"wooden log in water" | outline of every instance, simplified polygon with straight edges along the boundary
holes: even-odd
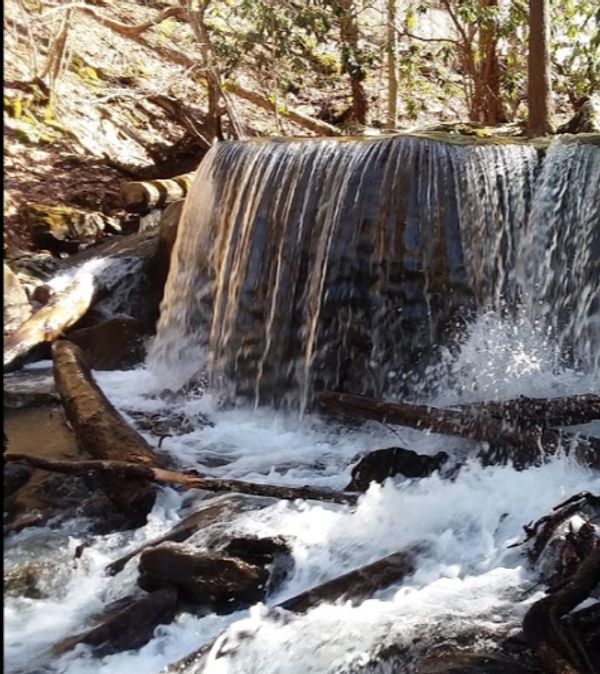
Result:
[[[221,523],[227,521],[233,516],[248,509],[259,510],[273,502],[271,499],[260,499],[256,497],[252,498],[238,494],[233,494],[213,499],[204,507],[185,518],[164,534],[147,542],[111,563],[106,568],[108,575],[114,575],[120,572],[130,560],[148,548],[156,546],[166,542],[183,542],[199,530],[217,521]]]
[[[600,395],[590,394],[584,394],[565,397],[547,398],[531,398],[523,396],[518,398],[504,401],[488,401],[459,405],[451,409],[478,417],[483,415],[493,417],[515,426],[522,426],[526,424],[538,424],[542,426],[564,426],[584,424],[600,419]]]
[[[382,401],[358,395],[326,391],[321,396],[321,403],[326,410],[334,414],[353,419],[371,419],[385,423],[396,424],[444,435],[449,435],[488,443],[490,447],[479,454],[484,463],[497,463],[511,459],[521,469],[555,454],[561,447],[585,465],[600,469],[600,439],[582,437],[532,424],[524,428],[511,427],[500,420],[487,415],[475,415],[451,409],[444,409],[426,405]]]
[[[184,198],[189,190],[194,174],[190,173],[169,179],[145,181],[136,181],[124,183],[120,189],[120,198],[124,207],[128,212],[141,214],[145,214],[156,208],[162,208],[170,203]]]
[[[377,591],[388,587],[402,580],[416,570],[416,559],[427,547],[423,544],[416,544],[406,549],[402,550],[316,586],[284,601],[274,607],[297,613],[303,613],[324,602],[347,601],[357,601],[367,598]],[[206,657],[219,637],[217,637],[183,658],[161,670],[160,674],[184,674],[193,663],[197,671],[201,671],[202,660]]]
[[[99,289],[92,275],[79,274],[75,280],[70,283],[62,290],[54,294],[49,301],[32,315],[12,334],[5,339],[4,346],[4,371],[9,370],[19,366],[25,356],[35,347],[46,342],[51,342],[63,335],[65,331],[83,317],[91,306],[95,299]]]
[[[60,340],[53,343],[52,350],[55,382],[68,420],[73,428],[78,445],[83,450],[102,463],[125,461],[141,470],[161,469],[162,465],[147,442],[127,423],[106,397],[94,380],[80,348],[68,341]],[[156,488],[145,478],[133,475],[129,476],[115,470],[104,472],[107,478],[105,484],[107,493],[118,508],[136,522],[143,523],[154,502]]]
[[[197,489],[215,492],[237,493],[276,498],[284,500],[313,500],[345,504],[354,504],[357,500],[357,494],[320,489],[307,486],[301,487],[292,487],[253,483],[230,479],[205,478],[194,474],[184,473],[148,465],[117,460],[106,460],[62,461],[45,459],[34,455],[8,452],[4,454],[4,461],[19,461],[44,470],[80,476],[92,472],[129,484],[133,479],[152,483],[174,485],[189,489]],[[115,450],[118,451],[118,443],[115,443]]]

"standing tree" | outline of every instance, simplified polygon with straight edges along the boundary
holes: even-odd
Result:
[[[368,109],[368,102],[363,82],[366,77],[366,66],[360,44],[360,33],[354,0],[330,0],[334,14],[338,20],[340,32],[342,71],[349,75],[352,95],[352,120],[365,126]]]
[[[529,110],[528,119],[528,135],[533,136],[539,136],[552,132],[552,102],[550,64],[550,17],[549,0],[529,0],[529,39],[528,62],[528,85],[527,89]]]
[[[395,128],[397,121],[398,72],[397,53],[396,0],[387,0],[387,57],[388,93],[387,126],[390,128]]]

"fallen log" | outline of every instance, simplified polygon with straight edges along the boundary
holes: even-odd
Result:
[[[238,493],[277,498],[284,500],[313,500],[343,504],[355,504],[358,498],[356,494],[332,491],[310,487],[291,487],[252,483],[230,479],[205,478],[194,474],[179,472],[162,468],[116,460],[107,460],[63,461],[45,459],[35,455],[6,452],[3,457],[5,461],[19,461],[44,470],[75,475],[84,475],[90,472],[97,473],[116,480],[139,480],[151,483],[175,485],[188,489],[197,489],[215,492]]]
[[[416,570],[416,557],[426,549],[422,544],[416,544],[405,550],[399,551],[372,563],[349,572],[292,597],[276,605],[273,609],[281,609],[297,613],[303,613],[323,602],[346,601],[358,601],[372,595],[375,591],[386,588],[403,579]],[[184,674],[193,663],[196,671],[201,671],[202,660],[206,657],[222,634],[181,659],[165,667],[159,674]]]
[[[545,672],[552,674],[594,674],[595,670],[587,657],[565,633],[560,623],[560,619],[589,597],[600,582],[600,547],[596,547],[583,562],[573,576],[562,588],[534,603],[527,612],[523,621],[523,630],[526,638],[539,657]]]
[[[560,431],[532,425],[525,429],[509,428],[500,420],[487,416],[478,417],[458,411],[402,402],[386,402],[358,395],[326,391],[320,397],[321,403],[328,412],[354,419],[371,419],[385,423],[396,424],[444,435],[450,435],[488,443],[489,447],[478,454],[485,463],[500,463],[512,459],[517,468],[524,468],[555,454],[561,447],[585,465],[600,469],[600,439],[580,437]]]
[[[164,534],[147,542],[111,563],[106,568],[106,572],[110,575],[114,575],[120,572],[130,560],[138,555],[148,548],[156,546],[166,542],[183,542],[199,530],[217,521],[222,523],[228,521],[232,516],[249,509],[259,510],[273,502],[269,499],[261,500],[237,494],[215,498],[202,509],[188,516]]]
[[[99,289],[92,274],[79,273],[75,280],[70,283],[61,291],[56,293],[49,299],[48,303],[40,308],[31,316],[12,334],[5,339],[4,346],[4,371],[18,367],[24,358],[35,347],[46,342],[51,342],[63,335],[65,331],[83,317],[95,300]]]
[[[524,397],[503,401],[490,401],[462,404],[451,409],[478,417],[482,415],[490,416],[517,426],[522,426],[526,424],[537,424],[545,426],[565,426],[589,423],[600,418],[600,395],[590,394],[551,398],[545,399]]]
[[[126,460],[128,464],[142,470],[161,469],[162,465],[147,442],[128,424],[109,401],[95,382],[79,348],[70,342],[59,340],[52,345],[55,383],[68,419],[73,429],[79,448],[104,464]],[[143,522],[154,503],[155,489],[142,475],[128,475],[114,470],[105,472],[106,477],[105,486],[108,495],[118,508],[136,522]]]
[[[184,198],[188,192],[194,173],[189,173],[171,179],[146,181],[136,181],[124,183],[120,189],[120,198],[124,207],[128,212],[141,214],[145,214],[156,208],[161,208],[170,203]]]

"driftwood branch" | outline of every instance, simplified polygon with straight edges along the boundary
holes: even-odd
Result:
[[[321,402],[325,409],[332,413],[355,419],[371,419],[390,424],[396,424],[444,435],[450,435],[489,443],[490,448],[480,455],[482,459],[488,462],[510,458],[521,468],[530,465],[556,453],[562,447],[584,464],[596,468],[600,467],[600,440],[593,438],[583,438],[560,431],[540,427],[532,424],[526,429],[511,427],[500,420],[486,415],[479,416],[459,411],[406,403],[381,401],[357,395],[326,391],[321,396]]]
[[[303,499],[348,504],[354,504],[357,499],[357,494],[324,490],[310,487],[290,487],[251,483],[238,480],[207,478],[192,474],[118,460],[86,460],[82,461],[52,460],[28,454],[6,453],[3,460],[24,462],[34,467],[49,471],[77,475],[84,475],[90,471],[121,480],[144,480],[151,483],[174,485],[189,489],[197,489],[215,492],[228,492],[270,497],[287,500]]]

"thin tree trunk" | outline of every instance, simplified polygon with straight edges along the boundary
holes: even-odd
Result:
[[[484,20],[481,27],[479,44],[480,50],[480,71],[479,75],[481,91],[480,110],[480,121],[487,124],[496,124],[504,120],[500,90],[500,73],[497,46],[498,39],[497,32],[497,22],[491,18]],[[491,10],[498,7],[498,0],[481,0],[483,10]]]
[[[368,109],[368,103],[365,91],[362,83],[364,78],[361,61],[361,52],[359,46],[359,31],[358,22],[354,12],[354,0],[338,0],[337,4],[339,13],[343,70],[349,75],[352,95],[352,117],[356,123],[365,125]]]
[[[387,48],[388,94],[387,126],[392,129],[396,127],[397,121],[398,74],[397,53],[396,11],[396,0],[387,0]]]
[[[550,45],[550,19],[549,0],[529,0],[529,42],[528,65],[528,103],[529,107],[528,126],[528,132],[530,136],[541,136],[552,132],[552,100],[549,43]]]

